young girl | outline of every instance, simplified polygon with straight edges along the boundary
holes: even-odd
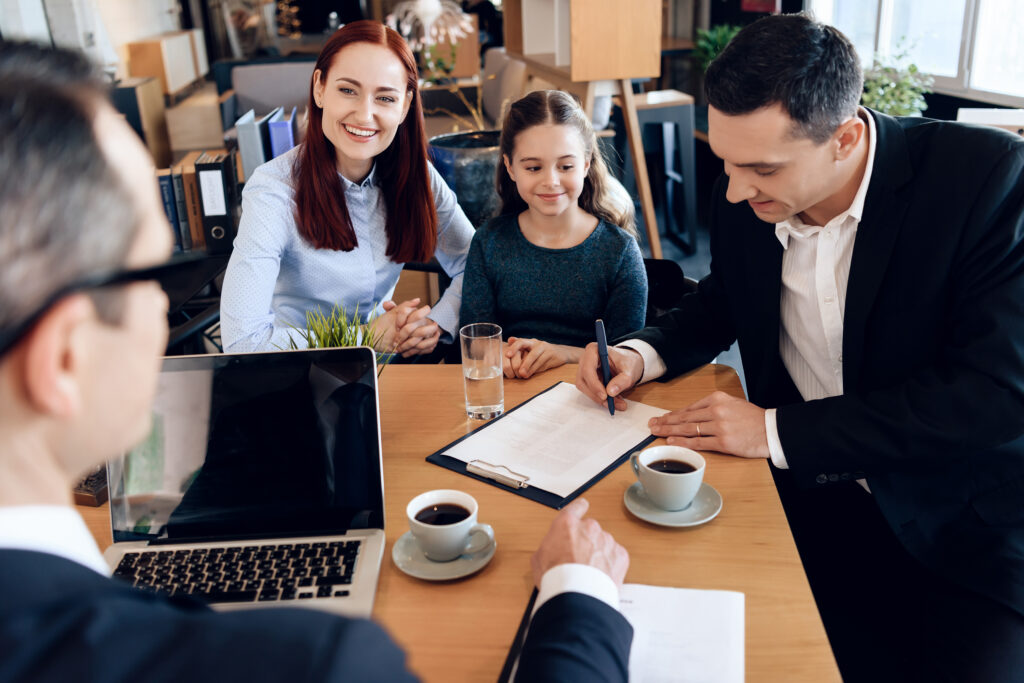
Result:
[[[288,348],[290,339],[302,344],[294,328],[305,328],[307,310],[329,311],[339,303],[350,316],[357,310],[363,319],[376,308],[381,350],[396,350],[404,355],[431,353],[441,337],[457,336],[462,272],[473,230],[447,185],[428,161],[414,57],[403,37],[378,22],[356,21],[336,31],[324,47],[312,72],[308,131],[304,143],[256,169],[244,188],[242,217],[225,278],[221,300],[221,329],[226,352]],[[433,309],[414,300],[395,305],[390,300],[405,261],[428,261],[435,256],[453,282]]]
[[[504,358],[505,376],[525,378],[554,367],[578,361],[586,344],[594,340],[594,321],[602,317],[610,340],[640,328],[644,323],[648,281],[635,235],[632,203],[610,174],[596,146],[596,137],[587,116],[571,96],[561,91],[536,91],[513,103],[505,120],[500,143],[503,163],[499,164],[495,180],[502,203],[500,214],[474,234],[465,272],[460,324],[491,321],[500,325],[507,340]]]

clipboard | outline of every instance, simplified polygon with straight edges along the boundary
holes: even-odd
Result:
[[[606,467],[567,496],[562,496],[530,485],[529,478],[513,471],[504,466],[497,466],[481,460],[475,460],[468,463],[443,453],[459,443],[488,428],[530,402],[558,386],[562,382],[557,382],[494,419],[446,445],[426,458],[427,461],[440,466],[558,510],[562,508],[625,462],[634,451],[641,449],[653,442],[657,437],[651,435],[617,457]]]

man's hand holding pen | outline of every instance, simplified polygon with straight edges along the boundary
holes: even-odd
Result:
[[[638,384],[643,375],[643,360],[639,353],[631,349],[616,347],[608,347],[608,359],[612,377],[606,387],[601,378],[601,368],[597,343],[591,343],[586,346],[579,362],[576,380],[576,385],[579,390],[597,403],[604,404],[608,396],[614,397],[616,410],[626,410],[626,401],[619,396]]]

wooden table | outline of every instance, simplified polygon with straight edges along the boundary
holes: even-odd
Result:
[[[557,511],[426,462],[424,457],[479,425],[465,417],[461,374],[458,366],[387,366],[381,377],[380,403],[384,464],[387,546],[373,615],[409,653],[409,666],[427,681],[467,681],[496,679],[532,589],[529,559]],[[742,591],[746,596],[746,675],[748,681],[839,681],[840,677],[765,461],[708,454],[706,480],[724,495],[724,509],[712,523],[686,530],[657,527],[634,518],[622,504],[625,490],[635,479],[625,464],[587,491],[591,514],[627,548],[632,559],[626,582],[668,586]],[[475,576],[454,582],[430,583],[408,577],[395,567],[390,555],[393,542],[408,529],[404,506],[416,494],[435,488],[456,488],[472,494],[480,504],[480,520],[492,524],[499,547],[492,562]],[[717,389],[742,397],[738,375],[728,367],[713,364],[665,384],[655,382],[636,389],[630,398],[667,409],[685,405]],[[505,381],[505,406],[511,407],[559,380],[573,381],[576,366],[564,366],[527,381]],[[102,548],[111,543],[106,506],[80,509]]]

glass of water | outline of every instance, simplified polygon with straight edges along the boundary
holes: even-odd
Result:
[[[501,355],[503,347],[501,326],[491,323],[474,323],[461,327],[460,335],[467,415],[474,419],[488,419],[501,415],[504,407],[503,394],[503,376]]]

